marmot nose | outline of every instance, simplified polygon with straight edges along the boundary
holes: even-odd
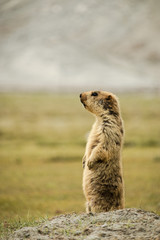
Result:
[[[80,99],[82,96],[82,94],[80,94]]]

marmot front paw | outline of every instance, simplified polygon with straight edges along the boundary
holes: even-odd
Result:
[[[95,161],[91,160],[88,160],[87,165],[89,169],[90,170],[94,168],[97,162],[98,161],[93,160]]]
[[[94,165],[93,161],[89,161],[88,160],[87,165],[90,171],[92,169]]]
[[[88,160],[87,165],[89,169],[90,170],[96,167],[98,167],[97,164],[101,164],[104,162],[100,159],[95,160],[94,161],[92,160]]]

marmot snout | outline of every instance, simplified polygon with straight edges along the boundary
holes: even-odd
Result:
[[[87,204],[86,212],[96,212],[107,211],[111,210],[120,209],[124,207],[124,191],[122,171],[121,154],[121,150],[123,142],[123,126],[120,111],[119,104],[116,96],[111,93],[102,91],[91,91],[80,94],[80,98],[85,108],[96,116],[96,120],[89,135],[87,143],[86,148],[85,154],[83,158],[83,166],[84,170],[83,175],[83,188],[84,194],[86,198]]]

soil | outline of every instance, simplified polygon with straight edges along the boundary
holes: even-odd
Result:
[[[49,240],[53,239],[58,240],[79,240],[83,239],[90,240],[99,240],[104,239],[115,240],[132,239],[141,240],[146,239],[150,240],[154,239],[156,240],[160,240],[160,217],[154,213],[145,211],[140,209],[124,209],[115,211],[103,213],[89,214],[70,214],[57,216],[41,225],[34,227],[25,227],[15,232],[10,236],[9,240],[21,240],[25,239],[36,240]]]

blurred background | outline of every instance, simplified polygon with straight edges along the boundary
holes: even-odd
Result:
[[[160,93],[160,0],[154,0],[95,0],[90,1],[64,0],[0,0],[0,177],[1,181],[0,192],[0,218],[2,223],[19,218],[27,219],[54,215],[71,212],[83,212],[85,199],[82,190],[82,171],[81,160],[84,153],[87,133],[90,129],[94,119],[89,113],[84,110],[79,101],[79,92],[93,90],[101,90],[111,91],[118,95],[125,125],[126,134],[123,155],[123,160],[126,196],[126,207],[136,207],[160,213]]]
[[[1,0],[0,7],[0,71],[1,75],[0,84],[1,91],[15,90],[32,91],[45,91],[70,92],[79,91],[88,88],[101,88],[112,89],[120,91],[132,91],[136,89],[147,90],[155,90],[159,91],[160,85],[160,69],[159,65],[160,59],[160,16],[159,12],[160,8],[160,4],[159,0],[112,0],[114,1],[94,0],[90,1],[60,0],[38,0],[34,1],[24,0]]]

